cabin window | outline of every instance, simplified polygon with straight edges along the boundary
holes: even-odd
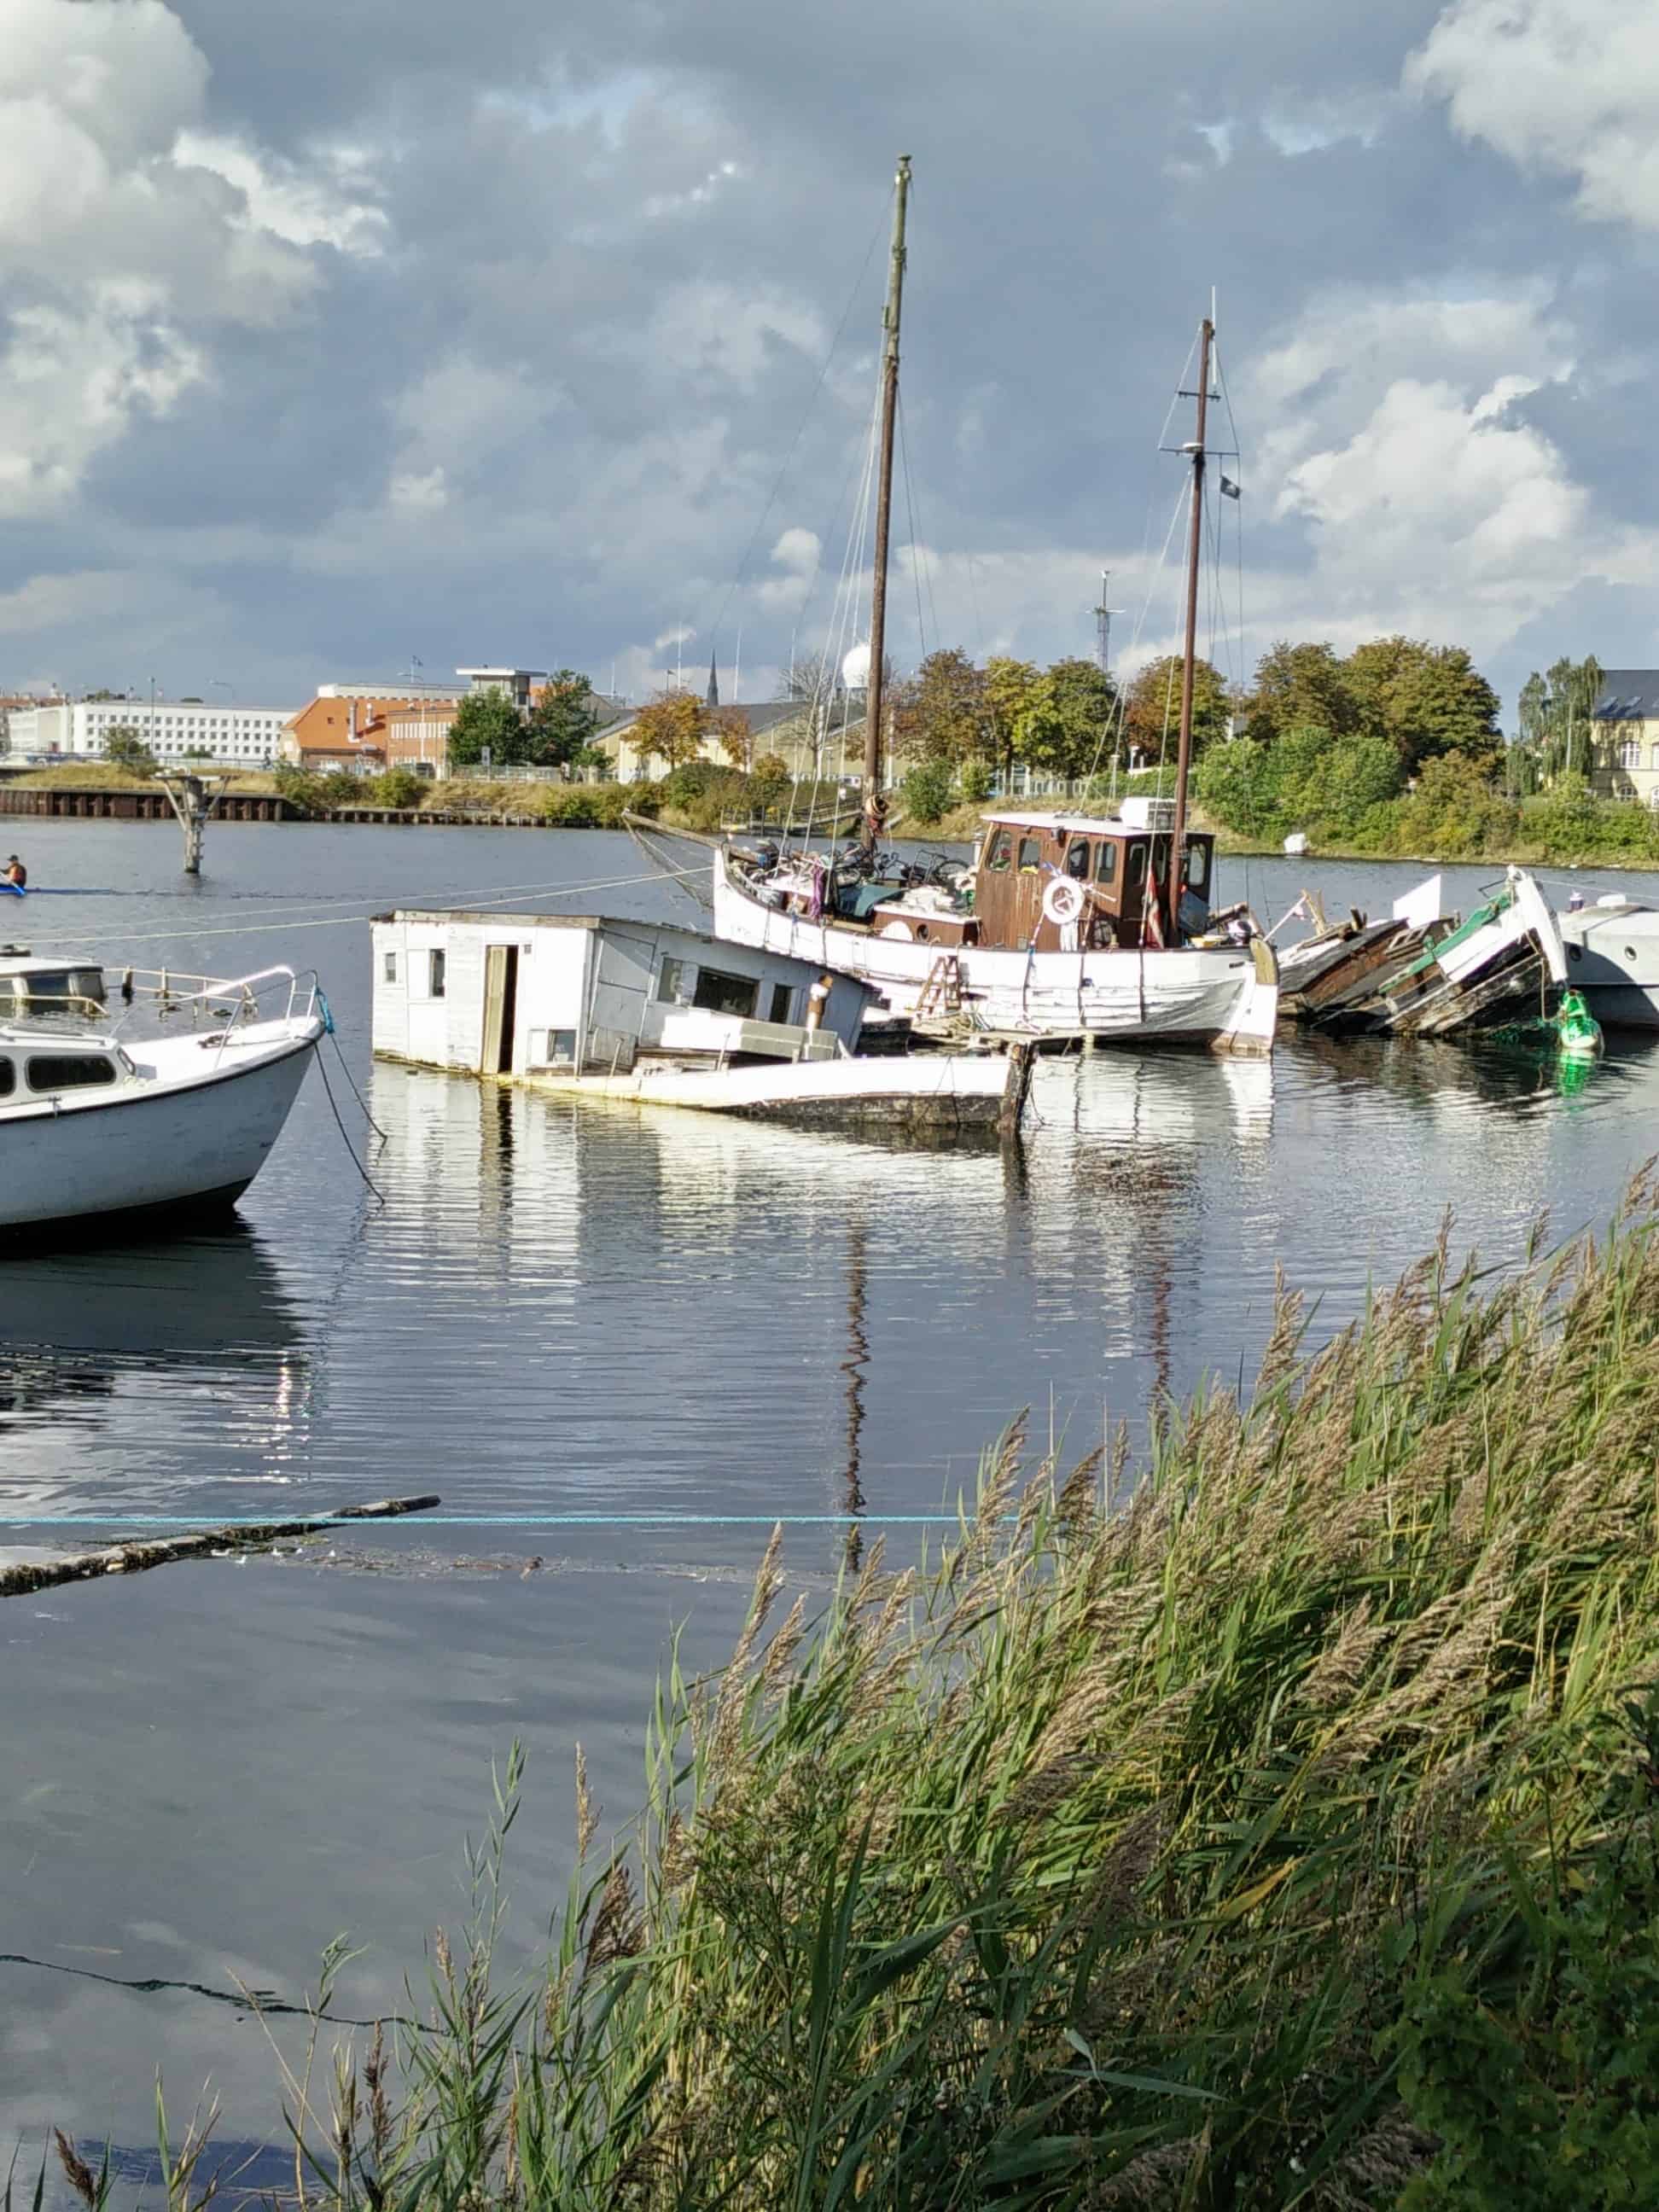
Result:
[[[1089,873],[1090,846],[1085,839],[1078,839],[1072,842],[1067,852],[1065,865],[1066,873],[1076,881],[1087,881]]]
[[[384,956],[384,980],[389,983],[395,983],[398,979],[398,957],[396,952],[388,951]]]
[[[1144,842],[1132,844],[1128,848],[1126,874],[1127,887],[1132,890],[1138,889],[1144,885],[1146,872],[1147,848]]]
[[[447,954],[443,949],[434,948],[429,951],[429,995],[435,1000],[446,997],[447,983]]]
[[[16,1075],[15,1063],[9,1058],[0,1059],[0,1097],[9,1097],[15,1092],[16,1085]]]
[[[574,1063],[576,1049],[576,1031],[573,1029],[550,1030],[547,1032],[547,1051],[549,1062],[552,1064]]]
[[[1208,890],[1211,852],[1208,845],[1199,842],[1190,842],[1186,845],[1184,879],[1187,888],[1202,896]]]
[[[659,975],[656,995],[659,1003],[678,1003],[681,990],[684,963],[679,959],[664,958]]]
[[[1004,872],[1010,868],[1012,857],[1012,835],[1010,830],[1004,828],[996,831],[991,839],[987,849],[985,866],[991,872]]]
[[[1117,866],[1118,848],[1115,841],[1105,838],[1097,846],[1095,856],[1095,881],[1101,885],[1110,884],[1115,878]]]
[[[786,1024],[790,1022],[793,993],[790,985],[781,983],[774,986],[771,997],[769,1018],[772,1023]]]
[[[695,1007],[714,1012],[745,1018],[755,1017],[759,988],[756,979],[726,973],[705,967],[699,969],[691,1001]]]
[[[1018,869],[1020,872],[1036,872],[1040,860],[1040,841],[1034,837],[1021,838],[1018,851]]]
[[[118,1074],[112,1060],[102,1055],[32,1055],[27,1061],[27,1080],[31,1090],[40,1093],[54,1093],[74,1089],[106,1086],[115,1083]]]

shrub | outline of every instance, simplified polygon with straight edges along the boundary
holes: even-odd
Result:
[[[992,789],[992,772],[988,763],[981,759],[970,757],[962,767],[957,781],[959,796],[964,803],[979,804],[988,799]]]
[[[950,808],[952,795],[951,770],[945,763],[926,760],[911,768],[904,776],[900,790],[903,814],[912,822],[927,827],[939,821]]]
[[[394,767],[370,781],[365,787],[364,797],[371,797],[376,805],[399,810],[410,810],[420,807],[429,788],[428,781],[408,768]]]

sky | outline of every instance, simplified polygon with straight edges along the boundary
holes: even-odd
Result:
[[[1659,501],[1649,366],[1659,332],[1659,21],[1648,0],[1115,1],[855,0],[800,9],[757,0],[0,0],[0,688],[131,689],[296,706],[319,684],[486,663],[577,667],[636,699],[718,656],[724,696],[769,697],[792,655],[853,642],[858,537],[896,155],[914,157],[903,341],[903,433],[888,649],[904,665],[938,645],[1039,659],[1091,651],[1103,568],[1126,670],[1176,638],[1182,441],[1191,426],[1169,408],[1213,292],[1226,396],[1212,433],[1243,495],[1219,506],[1200,640],[1237,678],[1278,638],[1353,643],[1393,631],[1467,646],[1504,696],[1562,653],[1621,665],[1658,663]]]

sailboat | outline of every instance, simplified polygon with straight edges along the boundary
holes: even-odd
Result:
[[[1195,439],[1185,447],[1192,483],[1179,747],[1173,799],[1127,797],[1114,813],[1069,804],[1037,811],[1012,806],[988,815],[973,866],[921,886],[883,879],[875,856],[883,830],[884,623],[909,157],[898,162],[888,291],[883,321],[882,392],[860,839],[841,856],[722,843],[714,854],[714,929],[728,941],[790,954],[872,984],[891,1016],[944,1017],[957,1026],[1041,1038],[1191,1045],[1256,1057],[1271,1052],[1279,1014],[1277,957],[1243,908],[1213,911],[1214,838],[1188,827],[1196,635],[1213,323],[1200,324]]]

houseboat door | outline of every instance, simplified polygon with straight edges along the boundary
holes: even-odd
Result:
[[[483,1036],[479,1072],[511,1073],[513,1063],[519,946],[493,943],[486,948]]]

